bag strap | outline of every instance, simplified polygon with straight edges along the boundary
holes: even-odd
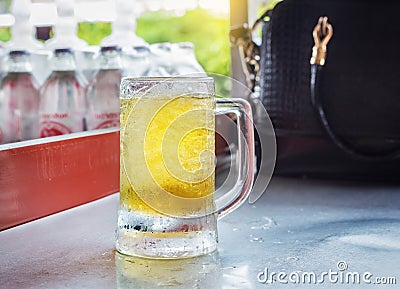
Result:
[[[310,83],[311,93],[311,101],[320,122],[327,135],[334,144],[343,151],[355,158],[370,161],[382,161],[391,160],[400,157],[400,149],[398,148],[388,152],[378,153],[367,153],[360,150],[355,147],[347,140],[337,135],[332,128],[328,119],[321,101],[320,80],[326,58],[327,50],[327,45],[333,34],[333,28],[328,22],[328,17],[320,17],[313,31],[313,36],[315,44],[312,51],[312,56],[310,61],[311,67],[311,79]]]

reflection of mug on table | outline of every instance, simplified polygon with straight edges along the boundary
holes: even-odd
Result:
[[[218,252],[189,259],[161,260],[147,259],[124,255],[117,252],[115,256],[116,273],[117,281],[117,288],[122,289],[133,288],[137,289],[142,288],[159,288],[172,287],[177,289],[196,288],[222,288],[223,278]]]
[[[116,246],[118,251],[126,254],[154,258],[180,258],[200,255],[215,251],[217,240],[216,215],[222,216],[236,208],[244,201],[250,192],[253,179],[253,130],[250,105],[244,100],[218,99],[214,98],[214,84],[212,78],[124,78],[121,83],[121,186],[120,190],[121,200],[118,221]],[[234,113],[237,117],[237,125],[240,130],[239,138],[238,173],[239,178],[234,186],[219,199],[214,200],[215,134],[215,111],[225,113]]]

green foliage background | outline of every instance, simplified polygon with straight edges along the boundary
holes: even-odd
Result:
[[[8,28],[0,27],[0,41],[7,42],[11,37],[10,30]]]
[[[215,17],[205,10],[188,11],[183,17],[170,17],[163,12],[159,12],[142,17],[138,22],[137,33],[150,43],[163,42],[167,41],[174,42],[189,41],[194,43],[197,58],[207,72],[219,73],[228,76],[230,67],[230,48],[228,33],[229,35],[229,22],[228,17],[224,18]],[[158,21],[153,21],[155,16]]]
[[[151,44],[161,42],[178,42],[189,41],[194,43],[196,56],[198,60],[207,72],[225,75],[229,75],[230,65],[230,61],[229,40],[228,36],[229,30],[229,23],[228,16],[216,16],[205,10],[197,9],[196,10],[188,11],[182,16],[176,16],[170,13],[162,11],[147,13],[140,17],[137,22],[137,34]],[[78,32],[78,36],[86,41],[91,45],[98,45],[104,37],[111,33],[111,27],[110,23],[89,23],[85,22],[79,24]],[[0,28],[0,40],[5,42],[10,39],[10,33],[8,28]]]

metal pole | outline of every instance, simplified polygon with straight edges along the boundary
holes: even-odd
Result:
[[[242,27],[248,23],[248,0],[230,0],[230,24],[231,30],[237,29]],[[237,46],[231,46],[231,77],[243,84],[246,85],[246,78],[242,67],[239,50]],[[243,87],[234,82],[232,84],[232,97],[239,97],[243,98],[247,97],[246,92]]]

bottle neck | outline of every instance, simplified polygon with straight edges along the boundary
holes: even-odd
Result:
[[[30,61],[29,56],[24,54],[25,55],[11,55],[10,54],[8,63],[9,67],[8,71],[11,72],[28,72],[28,73],[32,72],[32,67]]]
[[[50,39],[46,42],[46,46],[50,49],[66,48],[77,49],[79,50],[84,48],[88,45],[84,40],[80,39],[77,35],[77,25],[74,18],[68,17],[59,17],[59,18],[54,28],[54,37]]]
[[[61,24],[57,24],[54,29],[55,35],[58,37],[75,37],[77,32],[77,28],[76,24],[73,23],[69,24],[63,23],[59,23]]]
[[[74,57],[72,53],[68,52],[63,52],[61,53],[56,53],[53,59],[52,68],[53,71],[75,71],[76,69],[76,65]]]
[[[193,45],[194,44],[182,42],[184,43],[178,43],[173,45],[172,49],[172,53],[175,55],[176,59],[180,60],[179,59],[187,61],[188,58],[194,59],[195,60],[196,58]]]
[[[100,69],[104,70],[121,69],[121,60],[120,55],[118,51],[105,51],[107,52],[102,52],[100,56]]]

